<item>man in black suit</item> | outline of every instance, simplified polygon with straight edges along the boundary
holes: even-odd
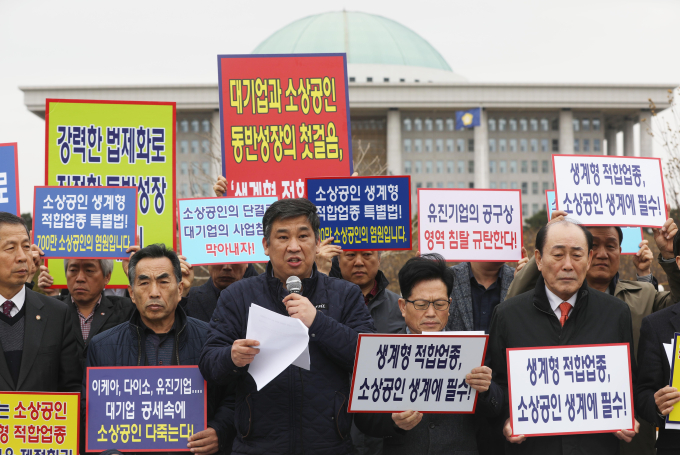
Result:
[[[64,303],[34,292],[25,286],[29,270],[28,261],[32,260],[31,247],[27,229],[22,219],[10,213],[0,212],[0,344],[3,352],[0,356],[0,391],[80,392],[82,372],[78,358],[75,336],[67,307]]]
[[[113,260],[72,259],[64,261],[64,265],[68,294],[60,295],[55,297],[67,304],[77,343],[78,356],[84,369],[87,346],[95,335],[129,320],[134,310],[135,306],[129,298],[104,295],[105,286],[109,283],[113,269]],[[49,290],[53,283],[53,278],[46,266],[41,266],[41,272],[38,279],[38,287],[43,290]]]
[[[672,343],[675,333],[680,331],[680,306],[674,304],[660,311],[651,314],[642,320],[638,351],[638,363],[639,369],[638,380],[635,386],[635,411],[646,420],[659,428],[658,437],[656,443],[657,455],[672,454],[680,454],[680,431],[666,431],[665,424],[665,418],[680,400],[680,392],[675,388],[669,386],[670,374],[670,364],[663,345]],[[680,267],[680,235],[675,235],[673,246],[673,251],[676,262]]]

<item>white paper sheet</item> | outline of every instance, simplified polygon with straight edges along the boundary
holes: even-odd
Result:
[[[249,366],[248,371],[255,381],[259,391],[288,367],[292,364],[308,369],[310,365],[308,346],[309,341],[308,328],[298,319],[285,316],[271,311],[252,303],[250,309],[247,325],[247,331],[246,338],[260,341],[260,351]]]

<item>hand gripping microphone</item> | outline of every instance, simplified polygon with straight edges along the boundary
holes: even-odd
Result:
[[[291,293],[295,293],[299,295],[301,294],[301,290],[302,286],[301,280],[296,276],[292,276],[287,279],[286,284],[287,290]]]

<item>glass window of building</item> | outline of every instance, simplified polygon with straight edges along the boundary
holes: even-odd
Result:
[[[524,195],[528,194],[528,183],[526,182],[522,182],[521,186],[522,194]]]
[[[538,120],[534,118],[531,118],[530,121],[530,125],[531,131],[538,131]]]
[[[415,139],[414,142],[414,152],[418,153],[422,152],[422,140],[420,139]]]
[[[204,197],[208,197],[210,196],[211,188],[212,190],[211,185],[205,183],[202,185],[203,195]]]
[[[200,196],[201,194],[201,193],[200,185],[196,183],[193,184],[192,185],[192,195],[195,196]]]
[[[447,139],[446,142],[446,148],[447,152],[454,152],[454,140],[452,139]]]
[[[517,173],[517,161],[515,160],[511,160],[510,163],[510,173],[513,174]]]
[[[447,173],[453,174],[454,172],[454,161],[447,161]]]
[[[183,175],[187,175],[188,173],[188,163],[184,162],[181,162],[180,167],[182,176]]]
[[[510,119],[509,120],[509,127],[510,131],[517,131],[517,120],[513,118],[512,118]]]
[[[490,118],[488,121],[488,127],[489,131],[496,131],[496,121],[494,118]]]
[[[192,174],[194,175],[198,175],[200,171],[200,163],[198,162],[192,162]]]
[[[590,150],[590,140],[588,139],[583,139],[583,152],[589,152]]]
[[[433,183],[431,182],[427,182],[426,185],[427,188],[433,188]]]
[[[443,161],[437,161],[436,164],[436,172],[439,174],[443,173]]]
[[[494,139],[489,139],[489,152],[492,153],[496,152],[496,140]]]
[[[531,167],[532,173],[538,173],[538,160],[532,160],[531,163]]]
[[[414,127],[415,131],[422,131],[422,120],[419,118],[415,118],[414,121]]]
[[[468,152],[474,152],[474,139],[468,139]]]
[[[432,139],[426,139],[425,142],[425,152],[427,153],[431,153],[433,150],[433,143]]]
[[[522,213],[524,217],[527,217],[529,215],[528,212],[528,204],[524,203],[522,205]]]
[[[507,143],[506,139],[499,139],[499,146],[498,148],[499,152],[506,152],[507,150]]]
[[[518,189],[518,182],[514,181],[513,181],[511,182],[510,183],[510,188],[513,189]]]
[[[498,121],[498,130],[501,131],[505,131],[506,129],[506,119],[504,118],[500,118]]]
[[[443,152],[443,139],[437,139],[435,142],[435,148],[436,152]]]
[[[458,182],[458,188],[466,188],[466,183],[464,182]]]
[[[447,185],[448,188],[455,188],[456,186],[455,182],[448,182]]]
[[[462,161],[458,161],[458,173],[460,174],[464,174],[465,172],[465,162],[461,160]]]
[[[589,131],[590,129],[590,121],[588,118],[584,118],[583,120],[582,118],[582,130],[585,131]]]
[[[554,118],[551,123],[551,127],[552,131],[558,131],[559,129],[559,120],[558,118]]]
[[[491,189],[495,189],[497,188],[496,183],[497,182],[490,182],[489,184],[489,188]]]
[[[210,142],[207,140],[203,140],[202,143],[202,153],[205,154],[209,154],[210,152]]]
[[[422,171],[422,166],[421,161],[415,161],[415,172],[416,174],[420,174]]]
[[[579,148],[580,141],[577,139],[575,139],[574,142],[574,152],[576,152],[580,151]]]
[[[523,118],[522,117],[519,121],[520,131],[522,131],[524,132],[528,130],[528,124],[527,119]]]
[[[416,183],[416,189],[422,188],[422,184],[423,183],[420,182]]]
[[[592,121],[592,130],[595,131],[599,131],[601,127],[601,122],[599,118],[593,118]]]
[[[580,129],[580,121],[577,119],[573,119],[573,130],[575,131],[579,131]]]
[[[489,172],[490,174],[494,174],[496,171],[496,162],[495,160],[491,160],[490,162],[489,160]]]
[[[457,152],[464,152],[465,148],[465,140],[463,139],[458,139],[457,142]]]
[[[541,126],[541,130],[544,131],[549,131],[550,126],[549,124],[549,120],[545,118],[543,118],[540,120]]]
[[[543,160],[542,163],[542,172],[544,173],[548,173],[550,172],[549,165],[550,162],[547,160]]]
[[[538,194],[538,182],[532,182],[532,194],[534,194],[534,195]]]
[[[500,189],[507,189],[508,185],[507,186],[507,182],[503,181],[504,182],[500,182]]]
[[[527,150],[527,140],[525,139],[520,139],[520,152],[526,152]]]
[[[199,152],[199,141],[195,140],[191,141],[191,153],[194,154],[198,154]]]
[[[411,131],[412,129],[412,123],[410,118],[405,118],[403,121],[403,127],[404,131]]]
[[[431,174],[432,172],[432,161],[429,161],[429,160],[425,162],[425,173],[427,174]]]
[[[548,139],[542,139],[541,142],[541,152],[548,152],[549,150],[549,143]]]
[[[425,130],[428,131],[432,131],[433,129],[433,123],[432,119],[428,118],[426,118],[425,121]]]
[[[192,120],[191,124],[192,132],[197,133],[199,132],[199,121],[197,120]]]
[[[550,189],[550,187],[549,189],[550,183],[545,181],[543,182],[542,183],[542,187],[543,193]]]
[[[601,152],[601,140],[599,139],[594,139],[593,142],[593,151],[596,152]]]
[[[536,214],[539,210],[539,206],[538,203],[533,203],[532,206],[532,215]]]
[[[447,118],[446,121],[446,127],[447,131],[454,131],[455,127],[454,119],[452,118]]]
[[[531,139],[530,143],[531,151],[532,152],[537,152],[538,150],[538,140],[536,139]]]
[[[443,119],[439,118],[438,117],[435,121],[435,126],[437,131],[443,131],[444,129],[444,124]]]
[[[437,183],[436,187],[439,188],[444,188],[444,183],[442,182],[437,182]]]
[[[210,132],[210,121],[206,119],[205,118],[202,122],[202,128],[203,132],[208,133]]]
[[[411,152],[411,139],[404,139],[403,144],[403,150],[406,154],[407,153]]]
[[[189,146],[188,145],[188,141],[181,141],[180,144],[180,153],[183,154],[187,154]]]
[[[182,120],[180,124],[181,132],[183,133],[187,133],[189,129],[189,124],[188,120]]]
[[[499,173],[504,174],[506,173],[507,169],[507,161],[503,160],[499,161]]]
[[[404,160],[404,173],[406,174],[410,174],[411,172],[411,162],[410,160],[406,160],[405,162]]]
[[[559,143],[558,139],[552,139],[552,152],[559,152]]]
[[[521,172],[524,173],[528,173],[528,161],[526,160],[522,160],[521,163]]]
[[[203,173],[206,175],[210,175],[210,163],[208,162],[203,162],[202,165]]]
[[[184,183],[182,184],[181,185],[181,197],[185,198],[189,197],[188,190],[188,184]]]
[[[470,174],[474,174],[474,161],[470,160],[469,162],[468,160],[468,171]]]
[[[517,152],[517,140],[515,139],[510,139],[509,142],[509,151],[515,153],[513,152]]]

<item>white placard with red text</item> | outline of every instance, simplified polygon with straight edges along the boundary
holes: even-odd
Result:
[[[565,155],[553,154],[553,166],[557,209],[565,211],[572,217],[584,225],[599,226],[662,227],[667,218],[665,192],[661,162],[660,158],[621,157],[617,156]]]
[[[419,249],[421,254],[434,253],[440,254],[448,261],[520,261],[523,235],[520,190],[460,189],[426,189],[420,188],[418,192]]]

